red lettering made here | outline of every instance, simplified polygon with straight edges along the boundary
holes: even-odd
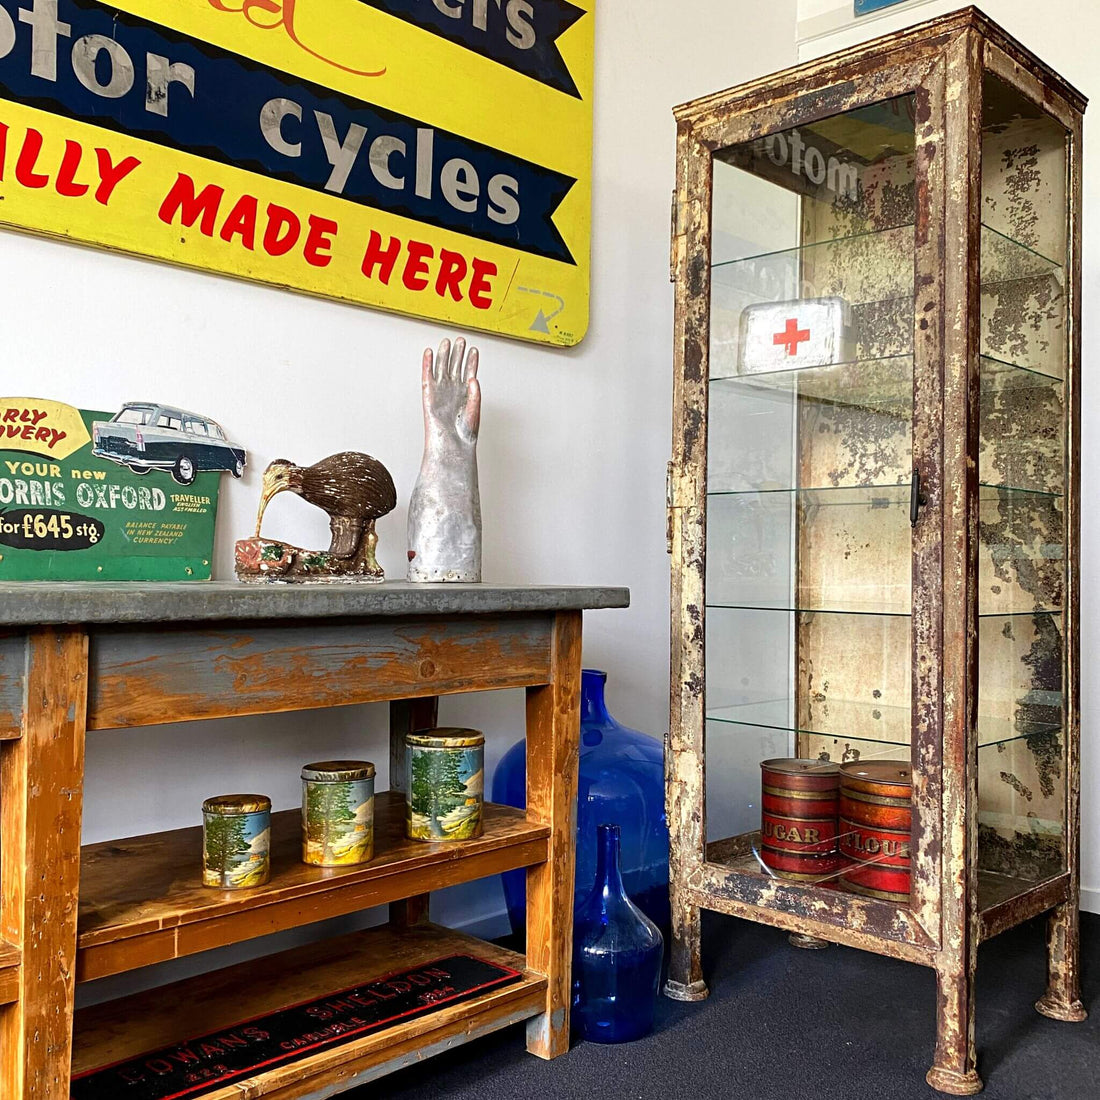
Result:
[[[166,224],[194,228],[209,238],[217,237],[226,243],[254,252],[259,247],[266,254],[275,258],[287,255],[299,247],[305,261],[315,267],[326,267],[333,261],[332,251],[340,226],[332,219],[310,214],[304,218],[293,210],[275,203],[268,203],[261,213],[259,198],[248,193],[228,202],[224,188],[211,183],[201,187],[188,173],[180,172],[162,202],[158,212],[159,219]]]
[[[365,277],[389,286],[394,275],[398,273],[402,284],[406,289],[416,292],[433,291],[439,298],[448,298],[455,302],[466,300],[476,309],[487,310],[493,305],[493,278],[499,273],[496,263],[475,257],[468,260],[461,253],[441,247],[437,255],[434,246],[429,243],[412,239],[405,241],[395,236],[384,237],[376,230],[372,230],[365,247],[361,270]]]

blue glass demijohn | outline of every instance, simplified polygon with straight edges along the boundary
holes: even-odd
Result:
[[[617,825],[601,824],[598,828],[596,880],[592,890],[575,911],[574,932],[572,1026],[580,1038],[603,1043],[629,1042],[647,1035],[653,1027],[663,956],[663,937],[655,924],[626,896],[620,872],[620,829]]]
[[[668,890],[668,841],[662,744],[652,737],[619,724],[608,712],[604,697],[607,673],[589,668],[582,671],[576,864],[574,906],[579,906],[589,895],[596,878],[598,824],[615,821],[620,827],[622,876],[627,894],[658,927],[667,931],[670,921]],[[521,740],[507,751],[493,775],[492,801],[522,808],[526,805],[526,742]],[[511,928],[518,934],[525,928],[525,872],[519,869],[502,875]]]

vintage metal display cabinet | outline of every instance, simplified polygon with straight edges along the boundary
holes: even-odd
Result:
[[[978,943],[1041,913],[1049,913],[1049,987],[1035,1007],[1055,1020],[1083,1020],[1078,981],[1079,695],[1078,646],[1080,179],[1083,96],[974,7],[680,107],[672,260],[676,291],[674,456],[669,481],[673,662],[667,797],[671,830],[673,927],[668,995],[690,1000],[706,996],[700,957],[701,907],[932,967],[938,984],[938,1035],[929,1084],[961,1096],[981,1090],[974,1045],[974,977]],[[760,761],[791,756],[832,761],[896,760],[912,764],[912,829],[902,850],[912,868],[908,905],[857,891],[838,874],[793,880],[774,876],[760,860]]]

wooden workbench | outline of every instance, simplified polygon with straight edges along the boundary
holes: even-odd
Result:
[[[527,1049],[547,1059],[567,1050],[582,609],[627,606],[626,589],[415,585],[241,586],[233,584],[112,584],[0,585],[0,887],[0,1095],[6,1100],[68,1100],[70,1074],[142,1054],[222,1026],[457,951],[471,951],[523,971],[522,981],[206,1094],[216,1100],[332,1094],[514,1022],[527,1019]],[[391,790],[377,796],[376,857],[370,864],[327,871],[298,863],[296,812],[273,814],[273,874],[268,885],[239,893],[202,889],[200,827],[80,847],[85,736],[88,731],[390,700]],[[487,805],[482,838],[446,845],[410,843],[403,834],[404,734],[435,722],[441,694],[519,687],[527,689],[527,812]],[[74,1014],[75,983],[126,971],[389,902],[388,925],[242,964]],[[527,956],[517,955],[428,922],[429,891],[521,867],[528,868]]]

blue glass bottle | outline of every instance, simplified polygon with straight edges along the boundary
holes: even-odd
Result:
[[[652,1031],[663,957],[663,937],[654,923],[631,901],[625,892],[620,869],[620,827],[602,823],[598,828],[596,880],[592,890],[575,911],[574,932],[572,1027],[579,1037],[601,1043],[628,1042],[642,1037]]]
[[[619,724],[608,712],[604,698],[607,673],[589,668],[582,671],[576,869],[574,905],[578,905],[589,895],[596,877],[598,824],[617,821],[621,829],[622,875],[628,895],[665,932],[670,924],[668,889],[668,831],[664,805],[665,787],[662,743],[647,735]],[[507,751],[493,775],[492,801],[525,808],[526,742],[521,740]],[[519,870],[502,875],[512,931],[520,934],[525,926],[525,871]]]

